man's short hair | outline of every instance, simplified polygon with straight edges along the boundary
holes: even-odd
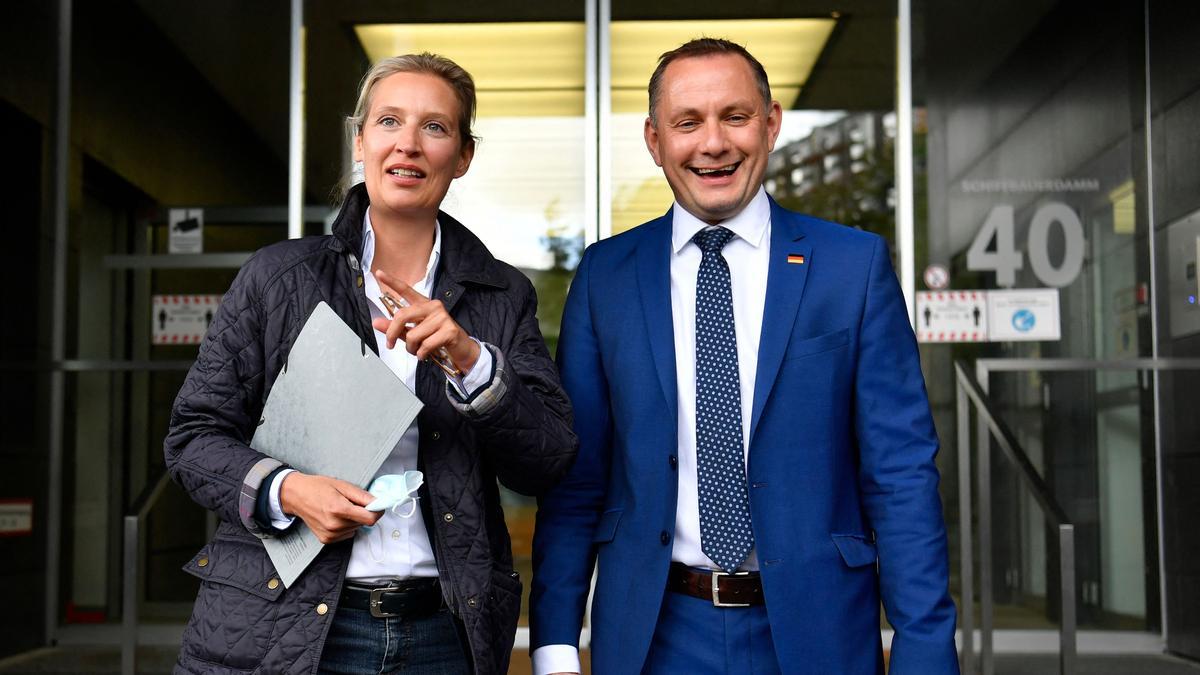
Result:
[[[750,66],[753,73],[765,107],[769,109],[772,98],[767,74],[763,66],[744,46],[725,39],[704,37],[693,39],[674,49],[664,53],[659,57],[658,64],[649,81],[648,89],[649,97],[649,117],[653,123],[657,123],[655,111],[661,95],[661,84],[666,68],[673,62],[680,59],[729,54],[741,56]]]

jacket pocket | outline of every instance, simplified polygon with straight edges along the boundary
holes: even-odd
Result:
[[[864,535],[856,534],[831,534],[832,539],[847,566],[853,568],[874,564],[877,559],[876,544]]]
[[[276,601],[284,592],[284,586],[261,543],[257,539],[232,537],[218,533],[216,537],[205,546],[184,566],[182,570],[208,583],[233,587],[270,602]]]
[[[849,329],[842,329],[830,333],[790,343],[784,357],[785,361],[803,358],[838,348],[847,344],[849,340]]]
[[[270,650],[278,642],[280,630],[277,622],[283,603],[280,599],[285,589],[262,544],[258,540],[219,533],[182,568],[185,572],[202,579],[191,617],[182,637],[179,663],[205,673],[244,672],[260,672]]]
[[[610,542],[614,539],[618,524],[623,513],[623,509],[611,509],[603,513],[596,527],[593,537],[593,543],[606,543]]]

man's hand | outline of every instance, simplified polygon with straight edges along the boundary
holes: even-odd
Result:
[[[441,301],[428,299],[400,280],[392,278],[380,269],[374,275],[382,290],[396,297],[403,297],[410,305],[398,310],[391,319],[378,318],[373,321],[373,328],[387,335],[387,349],[393,349],[397,340],[403,340],[408,352],[423,361],[440,348],[445,348],[456,366],[465,373],[472,369],[480,355],[480,347],[451,317]]]
[[[353,537],[359,527],[363,525],[374,525],[382,516],[382,512],[368,511],[363,507],[374,499],[373,495],[345,481],[323,476],[293,472],[286,475],[280,487],[280,503],[285,514],[299,516],[325,545]]]

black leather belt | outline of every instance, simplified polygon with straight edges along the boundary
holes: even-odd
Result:
[[[343,585],[340,602],[340,606],[355,609],[368,610],[373,617],[380,618],[396,617],[411,618],[427,616],[435,613],[444,605],[439,582],[437,578],[399,580],[377,587],[364,586],[350,583]]]
[[[711,572],[694,569],[680,563],[673,562],[670,567],[667,584],[667,590],[710,601],[717,607],[743,607],[764,605],[764,598],[760,575],[756,572],[729,573],[717,571]]]

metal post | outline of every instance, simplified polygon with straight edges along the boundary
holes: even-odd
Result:
[[[289,143],[288,226],[288,238],[298,238],[303,236],[304,133],[304,93],[305,77],[304,58],[305,42],[303,14],[304,0],[291,0],[290,35]]]
[[[585,124],[584,143],[584,246],[597,242],[600,237],[598,201],[599,197],[599,161],[598,156],[599,138],[598,118],[599,94],[599,65],[598,44],[601,37],[599,29],[598,0],[585,0],[585,101],[584,120]]]
[[[1060,674],[1070,675],[1075,672],[1076,651],[1075,562],[1074,527],[1070,524],[1063,524],[1058,527],[1060,556],[1060,601],[1061,605],[1060,638]]]
[[[957,445],[959,500],[960,556],[960,597],[959,620],[962,649],[960,661],[962,673],[974,673],[974,628],[972,518],[972,498],[970,456],[970,411],[968,398],[961,382],[956,378]]]
[[[914,205],[912,90],[912,0],[898,0],[896,135],[895,173],[896,191],[896,239],[901,286],[911,325],[915,327],[914,300],[915,276],[914,224],[915,220]]]
[[[982,415],[977,415],[977,442],[978,464],[976,470],[978,481],[979,509],[978,524],[979,531],[980,607],[980,662],[982,675],[994,675],[993,644],[993,599],[992,576],[993,557],[991,529],[990,437],[988,427]]]
[[[123,557],[122,562],[123,572],[121,656],[121,675],[136,675],[136,661],[138,618],[138,607],[139,519],[138,515],[128,515],[123,518]]]
[[[612,81],[611,0],[598,0],[597,34],[598,78],[598,182],[598,238],[603,239],[612,235],[612,104],[611,85]]]
[[[55,112],[54,155],[54,216],[51,360],[61,362],[65,357],[66,279],[68,225],[68,210],[71,89],[72,0],[59,0],[58,55]],[[56,368],[50,373],[49,402],[47,513],[46,536],[44,636],[46,644],[54,644],[58,623],[62,494],[63,434],[65,424],[64,395],[64,372]]]
[[[1151,72],[1150,29],[1150,0],[1144,0],[1144,45],[1145,115],[1144,134],[1146,177],[1145,192],[1148,253],[1149,261],[1149,302],[1151,325],[1151,358],[1159,359],[1159,315],[1157,305],[1157,257],[1155,219],[1155,187],[1153,153]],[[1163,642],[1167,642],[1169,617],[1168,604],[1165,535],[1164,479],[1163,466],[1162,427],[1160,400],[1160,371],[1156,368],[1150,373],[1153,389],[1152,393],[1154,437],[1157,536],[1161,633]]]

